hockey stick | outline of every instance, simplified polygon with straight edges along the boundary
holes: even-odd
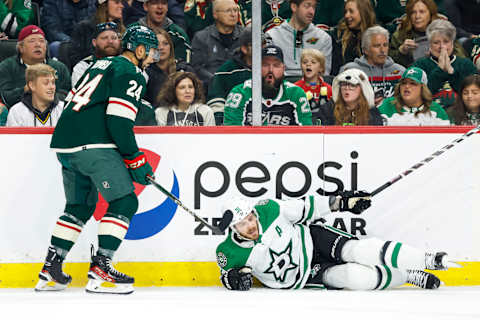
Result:
[[[384,190],[411,173],[415,170],[423,166],[445,152],[453,147],[467,138],[480,131],[480,125],[470,130],[464,134],[460,137],[454,140],[449,144],[445,146],[428,157],[417,163],[408,169],[376,189],[370,193],[372,197]]]
[[[174,195],[161,186],[155,179],[150,176],[147,176],[147,178],[152,184],[154,186],[163,193],[175,202],[176,204],[182,208],[187,212],[193,216],[205,226],[210,229],[215,233],[218,234],[223,234],[223,232],[217,227],[211,225],[207,222],[204,219],[188,208]]]

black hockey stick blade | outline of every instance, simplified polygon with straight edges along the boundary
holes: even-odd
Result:
[[[216,234],[223,234],[223,232],[217,227],[211,225],[201,217],[187,207],[174,195],[160,185],[153,177],[149,176],[147,176],[147,180],[149,180],[154,187],[155,187],[171,199],[179,206],[187,212],[193,216],[206,227],[213,231],[215,235]]]

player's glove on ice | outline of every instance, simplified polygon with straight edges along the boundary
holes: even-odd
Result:
[[[355,214],[359,214],[371,206],[371,198],[370,194],[364,191],[342,191],[335,197],[334,202],[332,206],[334,211],[338,210],[341,211],[347,211],[351,212]]]
[[[134,154],[130,156],[125,156],[124,161],[126,165],[133,180],[134,181],[143,185],[147,185],[151,183],[147,179],[147,175],[153,177],[155,176],[150,165],[147,161],[145,154],[139,151]]]
[[[253,281],[251,270],[251,268],[247,267],[243,267],[241,268],[233,268],[222,274],[221,279],[222,283],[226,288],[230,290],[247,291],[252,287]]]

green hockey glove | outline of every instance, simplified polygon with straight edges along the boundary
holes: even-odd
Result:
[[[146,157],[144,153],[139,151],[134,154],[130,156],[126,156],[124,159],[125,164],[126,164],[133,181],[134,181],[143,185],[147,185],[151,182],[147,180],[147,176],[155,177],[150,165],[147,161]]]

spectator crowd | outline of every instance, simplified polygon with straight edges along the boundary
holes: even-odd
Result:
[[[262,95],[261,117],[263,125],[393,125],[397,126],[480,125],[480,0],[261,0],[262,16],[262,63],[261,67]],[[121,54],[122,36],[127,27],[134,24],[150,28],[157,35],[159,56],[143,73],[148,85],[135,124],[142,126],[197,126],[252,125],[252,32],[251,23],[253,0],[35,0],[31,1],[5,0],[0,6],[0,126],[54,127],[60,116],[69,92],[74,91],[83,73],[99,59]]]

